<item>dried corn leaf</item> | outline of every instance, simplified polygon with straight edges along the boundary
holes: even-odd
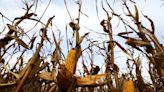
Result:
[[[134,17],[131,12],[129,8],[125,2],[124,4],[129,14],[126,15],[129,16]]]
[[[54,32],[52,32],[53,37],[56,47],[58,46],[58,45]]]
[[[149,16],[144,15],[144,17],[148,19],[151,24],[151,25],[152,32],[150,32],[154,34],[155,30],[154,22],[148,17]]]
[[[133,33],[133,31],[129,31],[131,32],[122,32],[118,33],[118,36],[127,35],[131,33]]]
[[[134,18],[137,23],[139,22],[139,15],[138,10],[136,5],[134,5],[135,9],[135,17]]]
[[[50,42],[48,37],[47,34],[47,29],[43,28],[39,29],[42,31],[42,37],[45,41],[46,40]]]
[[[30,48],[31,50],[33,48],[36,37],[37,36],[33,36],[30,42],[31,43]]]
[[[18,38],[16,39],[15,39],[19,45],[23,46],[24,48],[29,49],[27,44],[20,39]]]
[[[85,73],[89,74],[89,70],[88,70],[86,65],[85,64],[83,59],[82,62],[84,73]]]
[[[27,49],[29,49],[27,44],[23,41],[17,37],[15,36],[10,36],[10,37],[15,39],[18,44]]]
[[[60,56],[59,51],[60,53],[60,44],[61,40],[60,40],[57,42],[56,38],[53,32],[52,32],[54,40],[56,47],[56,48],[53,53],[53,55],[51,59],[51,61],[53,64],[54,65],[58,63],[59,63]]]
[[[45,72],[47,71],[40,73],[38,76],[43,79],[49,81],[53,81],[53,78],[51,73],[49,72]]]
[[[27,19],[33,16],[33,15],[36,16],[37,16],[37,15],[33,13],[28,13],[30,14],[25,14],[24,16],[15,18],[14,20],[21,19],[19,20]]]
[[[16,84],[15,80],[14,82],[12,82],[0,84],[0,87],[2,87],[14,85]]]
[[[132,59],[132,57],[125,48],[123,48],[117,41],[116,44],[125,54],[125,55],[128,59]]]
[[[118,42],[115,42],[118,47],[125,53],[128,55],[130,55],[125,48],[121,46]]]
[[[7,69],[9,68],[5,65],[2,66],[10,73],[18,79],[20,78],[20,75],[11,71],[9,70],[11,69]]]
[[[78,44],[82,44],[81,43],[85,37],[89,34],[89,33],[90,32],[86,33],[82,36],[81,37],[79,40]]]
[[[143,40],[138,40],[133,38],[129,38],[128,40],[127,38],[126,44],[130,45],[141,46],[148,46],[149,45],[150,47],[150,43],[149,42],[141,41]]]
[[[81,77],[77,77],[77,86],[98,86],[105,85],[107,83],[107,79],[106,79],[108,75],[109,74],[99,74],[95,75],[90,75],[86,77],[82,78]]]
[[[16,77],[18,80],[20,77],[20,75],[16,73],[10,71],[10,73]]]
[[[134,85],[132,80],[129,80],[124,82],[123,92],[134,92]]]
[[[9,29],[9,31],[3,39],[0,39],[0,49],[1,47],[5,47],[5,45],[6,45],[14,38],[12,38],[9,36],[7,36],[13,34],[16,30],[15,31],[16,28],[9,24],[7,24],[7,25]]]

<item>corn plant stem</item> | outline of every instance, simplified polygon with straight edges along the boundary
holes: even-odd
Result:
[[[75,30],[76,32],[76,53],[78,53],[80,48],[79,37],[79,30]],[[81,7],[81,3],[77,4],[79,5],[78,14],[78,26],[80,23],[80,19]],[[75,73],[78,59],[79,57],[76,56],[74,60],[76,60],[76,62],[74,72]]]
[[[79,44],[78,41],[79,43],[79,33],[80,32],[76,31],[76,46],[80,45]]]
[[[111,59],[110,59],[112,63],[114,72],[114,76],[116,85],[116,87],[118,90],[119,92],[119,83],[117,70],[114,68],[114,42],[112,32],[111,23],[110,25],[110,20],[108,18],[108,22],[107,26],[108,24],[109,35],[109,39],[111,43],[111,49],[110,47],[111,51]]]
[[[17,87],[15,92],[19,92],[21,88],[28,76],[31,71],[32,67],[32,66],[38,58],[39,57],[39,53],[43,44],[43,40],[44,42],[43,38],[42,38],[40,43],[33,57],[30,61],[31,62],[27,65],[27,69],[23,77],[20,81],[20,82]]]
[[[79,30],[76,30],[76,54],[79,53],[80,48],[79,39]],[[76,55],[74,60],[76,63],[75,62],[75,67],[73,73],[75,73],[78,60],[79,57]]]
[[[79,30],[76,30],[76,46],[80,45],[79,44]],[[81,4],[79,3],[78,16],[78,26],[80,23],[80,18],[81,8]]]
[[[52,20],[55,16],[52,17],[48,19],[50,20],[48,20],[46,25],[44,29],[43,30],[41,41],[33,57],[30,61],[28,65],[27,63],[27,66],[25,67],[27,67],[23,77],[22,80],[21,79],[17,87],[15,92],[19,92],[22,86],[30,73],[33,65],[38,59],[39,55],[39,53],[43,45],[44,39],[43,37],[47,34],[46,33],[48,26],[51,22]]]

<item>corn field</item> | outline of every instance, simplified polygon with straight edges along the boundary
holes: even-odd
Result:
[[[135,1],[129,0],[121,0],[123,1],[116,0],[114,4],[120,2],[122,6],[122,14],[118,13],[113,7],[110,0],[93,0],[95,10],[97,15],[95,15],[99,21],[98,26],[100,26],[102,30],[94,30],[86,28],[87,31],[83,32],[83,27],[81,23],[83,17],[88,17],[87,13],[83,12],[83,4],[84,0],[74,0],[75,2],[77,11],[73,13],[69,7],[69,0],[62,0],[67,14],[70,20],[67,25],[63,25],[63,31],[55,25],[56,15],[46,17],[45,21],[42,19],[53,0],[48,0],[47,6],[45,7],[41,16],[38,16],[37,12],[39,5],[44,3],[44,0],[22,0],[23,6],[23,14],[12,19],[10,18],[4,13],[0,11],[1,26],[0,35],[0,92],[164,92],[164,47],[157,36],[154,21],[147,15],[139,9]],[[123,55],[123,59],[118,63],[126,62],[126,73],[121,73],[121,69],[117,64],[116,54],[118,49]],[[115,20],[119,21],[118,26],[122,25],[121,30],[115,30],[113,22]],[[99,41],[96,39],[91,39],[95,34],[107,38]],[[147,81],[144,79],[143,72],[147,72],[149,77]],[[148,67],[147,70],[143,71],[142,67],[145,61]],[[100,7],[104,13],[103,18],[100,18],[99,13],[100,15]],[[96,61],[95,57],[99,56],[104,59],[100,61]],[[115,37],[118,37],[126,43],[123,43],[115,39]],[[146,20],[149,25],[144,25],[146,24],[140,20]],[[103,65],[98,65],[97,62],[102,62]],[[72,13],[77,14],[74,18]],[[65,50],[63,50],[63,43],[64,43]],[[80,62],[81,66],[78,65]]]

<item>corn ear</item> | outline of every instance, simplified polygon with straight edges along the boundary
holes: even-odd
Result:
[[[123,92],[134,92],[134,85],[132,80],[128,80],[124,82]]]
[[[69,70],[71,74],[73,74],[75,66],[76,66],[76,62],[78,61],[75,61],[76,51],[75,49],[71,49],[68,53],[65,64],[65,66],[68,70],[68,72]]]

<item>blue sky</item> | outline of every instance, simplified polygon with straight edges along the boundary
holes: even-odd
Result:
[[[82,8],[82,12],[86,14],[88,17],[81,15],[81,19],[80,22],[81,26],[80,35],[81,35],[89,31],[91,34],[89,35],[91,39],[97,40],[101,42],[108,39],[108,36],[99,35],[95,33],[88,30],[87,28],[91,29],[97,32],[103,33],[102,28],[100,25],[97,15],[96,16],[95,0],[81,0],[83,1]],[[161,8],[162,1],[158,0],[136,0],[137,5],[139,9],[140,13],[142,12],[147,15],[153,20],[155,24],[156,32],[155,32],[161,43],[164,43],[163,38],[164,40],[164,22],[164,6],[162,7]],[[71,21],[64,5],[64,0],[52,0],[52,1],[45,14],[43,18],[42,17],[42,21],[46,22],[48,18],[54,15],[55,15],[55,20],[54,18],[53,22],[55,26],[54,28],[57,29],[57,28],[61,30],[63,39],[65,36],[65,26]],[[16,17],[18,17],[25,13],[24,12],[23,8],[24,6],[21,0],[0,0],[0,12],[2,13],[10,19],[12,20]],[[77,6],[75,3],[76,0],[67,0],[68,7],[71,14],[72,18],[77,18],[77,15],[78,11]],[[127,69],[124,67],[126,63],[123,58],[122,60],[123,55],[122,54],[118,48],[116,48],[116,62],[118,65],[123,71]],[[44,10],[49,0],[40,0],[43,2],[39,2],[37,11],[36,12],[38,16],[39,17],[40,17]],[[121,14],[122,12],[122,5],[121,1],[117,0],[114,4],[111,0],[110,4],[111,4],[115,11],[116,11]],[[112,22],[113,24],[114,34],[116,34],[119,32],[126,31],[121,27],[117,27],[118,23],[118,20],[113,20]],[[98,0],[98,4],[99,12],[98,14],[101,22],[102,19],[106,19],[106,16],[101,7],[101,0]],[[103,63],[103,58],[99,56],[95,56],[95,63],[101,66],[104,62]],[[33,24],[34,23],[27,22],[22,24],[22,25],[25,29],[29,30]],[[124,44],[124,40],[123,40],[116,36],[114,36],[114,39],[119,42]],[[62,44],[61,44],[64,51],[65,52],[67,51],[65,42],[64,40]],[[3,24],[0,16],[0,30],[2,30]],[[145,22],[145,25],[150,25],[145,20],[141,18],[140,21]],[[4,24],[10,23],[10,22],[6,20]],[[87,45],[84,43],[82,43],[82,46],[84,47]],[[71,36],[72,32],[73,31],[71,31],[67,33],[69,33]],[[72,29],[68,27],[68,31]],[[31,1],[29,0],[28,0],[26,1]],[[131,7],[133,8],[134,7],[130,6]],[[0,37],[2,36],[1,34]]]

